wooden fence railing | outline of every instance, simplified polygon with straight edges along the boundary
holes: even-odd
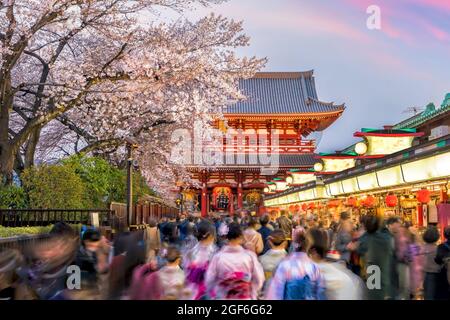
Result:
[[[91,213],[96,212],[99,214],[99,220],[100,226],[106,226],[110,224],[111,220],[114,215],[114,211],[106,209],[0,209],[0,225],[6,227],[44,226],[53,224],[59,221],[63,221],[70,224],[89,224]]]
[[[150,203],[148,204],[138,204],[134,205],[132,212],[132,216],[130,220],[130,226],[139,226],[145,223],[149,223],[150,219],[154,219],[158,220],[163,217],[166,217],[172,215],[176,215],[179,209],[158,203]],[[115,212],[115,217],[124,224],[128,224],[128,220],[126,210],[126,204],[120,203],[111,203],[110,208],[111,211]]]

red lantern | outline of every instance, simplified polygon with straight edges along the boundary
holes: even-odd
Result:
[[[375,203],[375,197],[371,195],[368,195],[364,200],[363,205],[367,207],[372,207]]]
[[[300,205],[298,204],[295,205],[295,210],[298,211],[300,210]]]
[[[339,201],[337,200],[330,200],[328,203],[328,207],[332,208],[334,207],[338,207],[339,205]]]
[[[430,200],[430,191],[428,189],[424,188],[417,192],[417,198],[419,202],[424,204],[429,202]]]
[[[388,207],[393,207],[397,206],[398,202],[398,199],[396,195],[392,193],[389,193],[386,197],[385,202]]]
[[[306,209],[308,208],[306,203],[303,203],[302,206],[302,210],[304,211],[308,210]]]
[[[289,207],[289,211],[292,212],[294,212],[295,208],[295,206],[294,205],[290,205]]]
[[[351,207],[356,207],[357,203],[356,199],[353,197],[349,197],[347,200],[347,205]]]
[[[308,204],[308,209],[312,209],[311,210],[315,209],[316,206],[314,202]]]

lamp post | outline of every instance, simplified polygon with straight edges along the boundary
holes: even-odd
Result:
[[[136,140],[132,137],[128,137],[124,140],[126,141],[127,155],[127,192],[126,201],[128,226],[130,227],[133,222],[133,187],[132,183],[133,159],[133,149],[137,149],[138,145]]]

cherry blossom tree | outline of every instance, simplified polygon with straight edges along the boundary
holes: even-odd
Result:
[[[212,120],[221,115],[222,107],[230,101],[244,98],[237,86],[238,79],[252,76],[265,63],[265,59],[236,57],[234,48],[247,45],[249,40],[243,33],[242,24],[219,16],[210,15],[196,22],[180,19],[174,22],[152,21],[155,11],[165,7],[179,11],[189,9],[196,5],[206,5],[223,1],[217,0],[3,0],[0,10],[0,172],[3,184],[11,182],[12,173],[34,164],[36,154],[44,159],[74,152],[94,152],[118,159],[122,158],[124,138],[132,135],[142,145],[138,152],[139,165],[144,174],[156,189],[166,190],[174,180],[186,175],[180,166],[169,164],[170,134],[175,128],[191,127],[194,120],[204,125],[205,131],[210,130]]]

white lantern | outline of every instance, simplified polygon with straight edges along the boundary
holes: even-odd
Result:
[[[362,155],[366,153],[368,149],[367,144],[363,142],[358,142],[355,146],[355,151],[357,154]]]
[[[314,170],[317,172],[321,172],[323,169],[323,164],[320,162],[318,162],[314,164]]]
[[[265,187],[264,190],[265,193],[269,193],[269,191],[270,191],[268,187]]]
[[[293,177],[292,176],[288,176],[287,178],[286,176],[286,180],[287,184],[292,184],[293,182]]]

